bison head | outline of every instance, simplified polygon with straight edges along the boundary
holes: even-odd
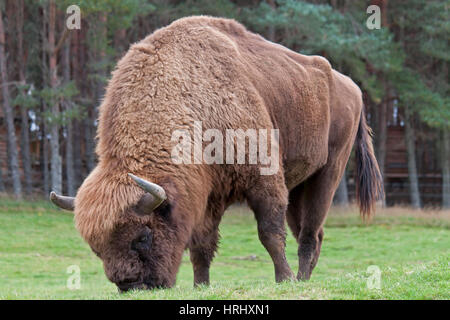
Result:
[[[168,199],[164,188],[129,173],[128,175],[137,185],[128,186],[134,190],[141,190],[137,201],[123,207],[119,210],[115,207],[114,217],[98,214],[104,210],[111,210],[111,204],[102,195],[102,187],[88,187],[95,184],[89,182],[89,178],[85,182],[78,193],[76,198],[61,196],[53,192],[50,195],[51,201],[62,209],[75,211],[77,227],[94,252],[103,262],[105,273],[109,280],[116,284],[121,292],[133,289],[149,289],[157,287],[171,287],[175,282],[176,275],[185,244],[179,238],[178,226],[171,214],[172,207]],[[117,196],[122,198],[126,190],[122,189]],[[89,198],[90,204],[80,203]]]

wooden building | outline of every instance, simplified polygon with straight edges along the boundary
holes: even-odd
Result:
[[[387,143],[387,149],[385,169],[385,188],[387,205],[402,204],[406,204],[410,203],[407,151],[405,141],[405,129],[403,125],[400,124],[388,126]],[[416,159],[419,184],[419,188],[422,204],[425,206],[440,206],[442,199],[442,174],[438,159],[439,155],[435,141],[432,138],[435,133],[431,131],[416,131]]]

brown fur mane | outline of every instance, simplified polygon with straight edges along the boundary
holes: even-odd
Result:
[[[236,79],[235,83],[230,82],[230,73],[237,72],[239,67],[230,62],[236,57],[221,57],[217,53],[210,57],[208,52],[202,57],[197,56],[207,46],[214,46],[217,51],[231,51],[238,55],[233,43],[226,34],[241,35],[246,33],[246,28],[232,20],[206,17],[201,16],[181,19],[166,27],[158,30],[143,40],[131,46],[126,55],[118,62],[107,87],[104,99],[99,109],[99,123],[97,133],[98,143],[96,151],[99,161],[98,167],[91,173],[79,190],[76,198],[75,217],[77,228],[85,239],[100,238],[111,229],[124,211],[137,200],[142,193],[127,177],[127,172],[131,172],[156,183],[161,179],[160,173],[168,175],[176,172],[176,185],[184,186],[189,177],[197,175],[201,180],[206,174],[200,170],[181,166],[174,166],[171,160],[171,151],[175,143],[170,143],[172,132],[176,129],[192,130],[192,125],[195,120],[202,120],[205,128],[224,128],[229,123],[242,128],[249,127],[267,127],[268,116],[258,125],[232,110],[242,108],[239,101],[242,96],[248,97],[249,85]],[[225,101],[230,105],[230,113],[226,115],[215,107]],[[205,67],[195,71],[186,61],[197,61],[202,60]],[[206,67],[216,64],[218,57],[223,60],[215,70],[210,70]],[[215,81],[208,80],[204,74],[215,73]],[[193,78],[204,79],[193,85]],[[229,120],[223,124],[224,115]],[[191,39],[198,39],[198,43],[194,43]],[[204,188],[209,184],[204,181]],[[258,99],[255,93],[253,99]]]

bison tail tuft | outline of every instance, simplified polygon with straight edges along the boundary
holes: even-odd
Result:
[[[384,195],[383,179],[376,159],[374,153],[372,142],[372,133],[371,129],[367,124],[365,116],[364,107],[361,114],[356,140],[356,148],[355,152],[356,160],[356,198],[363,218],[370,217],[373,212],[374,206],[377,200],[383,199]]]

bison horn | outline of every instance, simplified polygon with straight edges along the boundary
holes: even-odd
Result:
[[[50,200],[56,205],[61,208],[66,210],[73,211],[75,207],[74,204],[74,202],[75,198],[73,197],[61,196],[52,191],[50,194]]]
[[[138,177],[130,173],[128,174],[137,184],[141,188],[148,193],[143,196],[138,203],[137,206],[138,211],[145,213],[150,213],[163,203],[167,198],[165,191],[162,187],[158,185]]]

